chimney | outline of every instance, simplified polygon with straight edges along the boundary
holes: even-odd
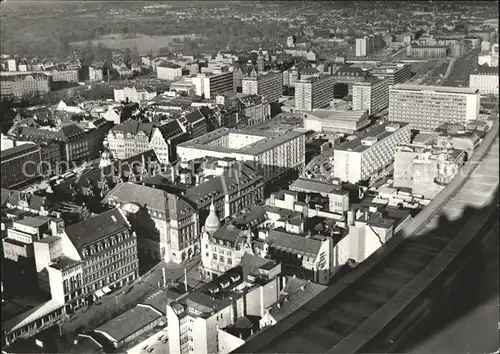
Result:
[[[264,290],[262,286],[260,286],[260,314],[261,318],[264,317]]]

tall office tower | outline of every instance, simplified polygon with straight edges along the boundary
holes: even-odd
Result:
[[[356,41],[356,57],[360,57],[368,55],[367,54],[367,41],[366,37],[364,38],[357,38]]]
[[[441,87],[398,84],[390,88],[389,99],[389,120],[410,123],[412,129],[423,130],[432,130],[441,125],[448,122],[465,123],[470,120],[474,120],[478,118],[480,105],[480,97],[479,90],[470,88]]]
[[[388,79],[378,79],[372,77],[363,82],[353,83],[353,110],[359,110],[363,111],[368,110],[370,115],[378,113],[387,108],[388,104],[389,90]]]
[[[260,95],[267,98],[267,101],[271,103],[276,101],[282,96],[283,90],[283,74],[280,72],[270,72],[265,74],[260,74],[256,77],[246,77],[242,79],[242,92],[246,94],[255,94]]]
[[[233,90],[233,72],[223,72],[219,74],[199,74],[192,79],[197,95],[203,95],[207,98],[214,98],[218,94],[222,94]]]
[[[305,79],[298,80],[295,84],[295,109],[298,111],[312,111],[313,109],[325,107],[334,99],[334,86],[335,80],[333,76],[321,75],[318,77],[312,77]]]

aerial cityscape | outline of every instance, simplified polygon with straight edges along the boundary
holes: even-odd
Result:
[[[112,353],[145,354],[312,353],[498,353],[500,347],[499,262],[499,1],[63,1],[5,0],[0,5],[1,243],[2,353]]]

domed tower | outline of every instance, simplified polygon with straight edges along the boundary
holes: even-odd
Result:
[[[109,144],[107,140],[104,140],[103,143],[103,147],[104,149],[102,153],[101,154],[99,165],[99,168],[102,168],[108,166],[112,164],[113,156],[110,150],[109,149]]]
[[[208,233],[211,236],[220,228],[221,224],[220,219],[218,218],[214,204],[213,205],[213,201],[210,206],[210,212],[208,216],[205,221],[204,228],[204,232]]]

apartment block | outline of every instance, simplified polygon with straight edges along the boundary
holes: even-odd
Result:
[[[178,157],[185,161],[189,161],[208,156],[219,158],[234,158],[239,161],[251,161],[257,164],[259,172],[263,176],[266,183],[292,172],[300,170],[305,166],[305,131],[295,130],[281,133],[265,132],[255,132],[248,130],[241,130],[221,128],[195,139],[179,144],[177,150]]]
[[[182,78],[182,69],[180,65],[166,62],[168,63],[163,63],[159,65],[156,67],[157,73],[157,77],[158,79],[169,80],[173,80],[171,81],[178,80],[181,76]]]
[[[283,74],[280,72],[270,72],[265,74],[261,74],[256,77],[246,77],[242,79],[242,92],[246,94],[255,94],[260,95],[266,98],[268,102],[272,103],[278,100],[282,96],[283,88]]]
[[[50,83],[50,77],[44,74],[40,73],[34,73],[30,74],[24,74],[8,76],[1,76],[1,87],[2,95],[7,96],[21,97],[26,95],[35,94],[44,94],[50,91],[49,81]]]
[[[379,79],[371,77],[363,82],[353,83],[353,110],[363,111],[368,110],[369,114],[371,115],[379,113],[388,107],[389,95],[389,83],[388,79]]]
[[[4,188],[20,187],[36,179],[42,171],[40,166],[41,158],[41,148],[35,144],[27,143],[1,151],[1,187]]]
[[[449,51],[449,46],[419,46],[413,45],[407,47],[407,53],[408,57],[425,59],[436,58],[447,58]]]
[[[389,99],[389,114],[388,119],[391,121],[398,121],[411,124],[411,129],[424,130],[432,130],[442,124],[450,122],[461,123],[466,123],[470,120],[475,120],[478,118],[480,105],[480,94],[479,89],[414,85],[398,84],[390,88]]]
[[[369,128],[353,136],[348,137],[347,141],[343,143],[334,149],[334,157],[335,161],[334,172],[334,176],[344,182],[357,183],[363,181],[376,180],[379,175],[380,177],[393,162],[395,149],[400,144],[409,143],[411,134],[410,125],[406,123],[386,122]]]
[[[356,38],[355,45],[355,49],[356,57],[361,57],[368,56],[373,53],[381,49],[385,46],[385,42],[381,34],[372,35],[366,36],[362,38]]]
[[[223,72],[219,74],[211,74],[205,73],[199,74],[191,79],[195,87],[196,94],[200,96],[204,95],[205,98],[215,98],[218,94],[222,94],[226,92],[233,91],[233,81],[234,77],[233,72],[227,71],[229,72]]]
[[[313,77],[306,79],[297,80],[295,83],[295,111],[312,111],[313,109],[322,108],[329,105],[329,104],[334,98],[334,86],[335,80],[333,76],[320,75],[319,77]]]
[[[383,64],[379,67],[373,69],[371,72],[373,76],[383,79],[386,78],[388,79],[388,85],[393,85],[405,82],[410,79],[412,74],[411,69],[411,65],[406,63],[389,63],[387,64]]]

